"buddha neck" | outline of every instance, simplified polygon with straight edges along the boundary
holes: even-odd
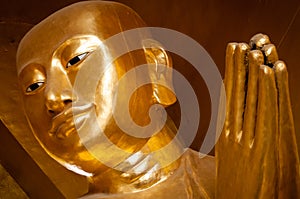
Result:
[[[109,168],[105,171],[95,175],[89,179],[90,181],[90,186],[89,193],[124,193],[141,191],[149,188],[167,179],[179,166],[179,159],[171,161],[167,165],[166,163],[167,159],[175,156],[180,153],[181,154],[183,149],[179,141],[173,141],[177,130],[172,120],[168,119],[164,128],[154,136],[149,139],[142,149],[134,153],[122,163],[113,168]],[[170,148],[158,156],[159,158],[151,152],[156,151],[167,145],[169,143]]]

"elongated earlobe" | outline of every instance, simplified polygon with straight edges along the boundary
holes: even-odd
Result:
[[[170,106],[176,102],[176,96],[174,92],[172,80],[172,62],[171,58],[163,48],[161,44],[156,41],[152,40],[146,40],[144,44],[145,48],[144,49],[146,57],[147,62],[149,65],[149,70],[150,78],[152,83],[153,91],[153,95],[156,103],[158,103],[164,106]],[[167,85],[163,86],[162,84]]]

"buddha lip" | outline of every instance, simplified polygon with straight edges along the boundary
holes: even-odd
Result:
[[[52,125],[49,131],[50,136],[51,135],[55,135],[58,139],[63,139],[69,136],[72,132],[76,132],[77,129],[80,128],[89,116],[94,105],[93,103],[88,103],[90,104],[68,106],[60,113],[54,117],[52,119]]]

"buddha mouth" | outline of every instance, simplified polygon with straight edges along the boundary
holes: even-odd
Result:
[[[88,103],[90,104],[78,105],[70,104],[60,113],[54,117],[52,119],[52,124],[50,130],[48,131],[50,135],[55,136],[59,139],[65,139],[72,136],[77,135],[77,129],[79,129],[85,122],[90,116],[95,105],[92,103]]]

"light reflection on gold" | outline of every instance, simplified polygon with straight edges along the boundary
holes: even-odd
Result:
[[[152,48],[141,51],[131,52],[123,56],[114,62],[114,67],[104,71],[104,75],[99,81],[95,104],[101,127],[113,144],[133,154],[114,168],[109,168],[100,162],[86,150],[76,132],[70,104],[77,99],[72,89],[78,70],[92,61],[105,64],[98,67],[105,67],[109,59],[109,52],[101,42],[111,36],[124,30],[144,26],[144,22],[130,9],[119,4],[104,2],[85,2],[67,8],[47,18],[28,33],[20,44],[17,61],[20,82],[23,87],[28,88],[28,80],[24,81],[22,77],[34,76],[29,82],[34,83],[42,79],[47,84],[40,86],[29,95],[23,92],[24,105],[28,120],[36,137],[44,148],[51,156],[69,169],[73,171],[90,177],[90,193],[96,192],[105,193],[137,193],[144,197],[159,196],[154,198],[192,198],[214,198],[217,191],[217,198],[230,198],[234,195],[252,198],[257,192],[262,190],[261,198],[271,198],[275,195],[284,195],[297,196],[299,177],[299,171],[293,169],[295,176],[286,177],[284,172],[285,164],[281,159],[277,163],[273,157],[289,155],[285,160],[299,170],[299,161],[296,154],[297,148],[294,144],[295,138],[279,143],[279,147],[291,142],[292,154],[286,153],[285,148],[281,148],[280,154],[272,147],[264,149],[265,143],[260,143],[254,157],[248,156],[249,148],[241,148],[244,137],[240,127],[243,123],[238,119],[243,113],[246,102],[240,101],[246,99],[243,95],[245,84],[245,61],[250,50],[241,48],[246,44],[241,44],[233,54],[227,56],[227,69],[236,63],[241,69],[237,73],[233,70],[226,73],[233,78],[225,79],[226,89],[233,96],[227,106],[235,114],[227,114],[227,122],[225,128],[226,136],[217,147],[218,179],[216,191],[215,186],[214,159],[209,157],[199,160],[193,151],[188,150],[180,159],[166,167],[159,169],[160,163],[164,161],[164,157],[154,160],[149,154],[167,144],[173,139],[176,132],[173,123],[169,117],[161,132],[148,139],[140,139],[127,135],[118,128],[111,115],[112,107],[112,94],[114,86],[120,76],[141,63],[151,63],[156,64],[156,68],[149,68],[149,78],[158,78],[170,82],[170,77],[165,77],[157,64],[163,64],[171,67],[171,59],[159,45]],[[148,111],[150,106],[157,103],[167,107],[176,101],[174,94],[167,88],[157,85],[147,85],[136,91],[129,106],[134,120],[138,123],[144,125],[148,123]],[[260,87],[260,107],[266,102],[267,96],[271,96],[271,105],[277,106],[275,98],[275,77],[270,68],[264,67],[264,72],[260,72],[259,81],[264,86]],[[264,134],[271,135],[277,127],[276,109],[269,113],[265,112],[260,108],[258,114],[264,119],[269,116],[275,119],[273,124],[268,119],[252,124],[260,130],[265,125],[269,127]],[[296,182],[291,182],[288,189],[274,190],[276,183],[283,185],[284,178],[294,178]],[[278,88],[287,82],[283,73],[276,71]],[[257,47],[262,47],[266,41],[265,37],[257,36],[254,39]],[[91,105],[74,107],[83,115],[88,113]],[[294,124],[290,122],[287,128],[281,119],[279,125],[282,131],[294,132],[290,128]],[[174,150],[163,155],[171,156],[181,149],[179,141],[172,146]],[[245,168],[238,173],[243,179],[232,178],[233,169]],[[119,154],[107,154],[101,150],[96,153],[109,159]],[[264,172],[260,167],[266,163],[275,174]],[[287,107],[281,108],[279,113],[289,115],[291,111],[288,103]],[[98,50],[104,55],[101,60],[92,53]],[[127,168],[127,172],[121,173],[115,169],[118,167]],[[270,152],[274,155],[265,156],[264,162],[257,162],[252,160],[259,160]],[[235,186],[228,189],[227,183],[228,178]],[[260,180],[261,175],[269,177],[267,182]],[[239,80],[238,86],[233,87],[235,78]],[[240,165],[235,165],[236,159],[243,161]],[[258,172],[257,176],[252,174],[249,169]],[[288,101],[289,95],[285,94],[284,102]],[[251,191],[238,193],[249,187]],[[270,136],[270,140],[277,142],[274,137]],[[273,62],[276,57],[275,55],[269,60]],[[85,52],[87,56],[77,57]],[[250,111],[256,110],[256,106],[250,108]],[[274,51],[272,47],[265,52]],[[280,92],[288,90],[285,86]],[[143,152],[144,156],[139,156],[139,152]],[[270,186],[273,192],[268,192]],[[228,121],[234,119],[233,124]],[[271,111],[272,106],[267,104]],[[70,25],[69,21],[76,23]],[[234,100],[239,101],[236,105]],[[165,193],[167,189],[172,190]],[[276,172],[280,173],[279,178]],[[251,81],[249,85],[255,82]],[[292,121],[291,117],[287,119]]]
[[[100,123],[100,127],[104,129],[107,137],[120,148],[129,152],[137,152],[142,149],[146,155],[159,146],[163,146],[171,140],[176,132],[169,130],[174,128],[167,128],[156,136],[150,139],[141,139],[130,136],[120,130],[114,122],[111,115],[112,111],[113,89],[120,75],[140,64],[147,63],[145,55],[143,50],[129,53],[115,60],[114,67],[106,68],[111,58],[106,48],[101,41],[127,28],[144,26],[144,22],[133,12],[127,8],[119,4],[103,2],[80,3],[88,8],[84,11],[79,5],[67,8],[65,12],[59,12],[38,25],[25,36],[19,46],[17,63],[20,76],[27,73],[27,67],[31,64],[40,64],[46,73],[45,86],[37,90],[31,98],[23,94],[26,113],[30,112],[27,117],[39,142],[52,157],[73,171],[81,173],[93,173],[91,191],[116,192],[127,192],[141,190],[152,185],[160,180],[171,171],[178,167],[177,162],[160,171],[153,167],[153,160],[147,155],[134,165],[129,165],[130,180],[126,184],[116,170],[108,168],[91,155],[81,143],[81,139],[76,133],[70,103],[76,99],[76,93],[72,93],[72,89],[78,69],[93,62],[104,68],[104,75],[100,77],[95,98],[95,109]],[[154,98],[169,105],[175,102],[174,97],[168,102],[168,90],[149,85],[139,89],[129,106],[134,119],[141,124],[147,124],[149,107],[154,103]],[[102,17],[89,24],[85,21],[78,26],[66,24],[64,19],[55,24],[46,22],[64,18],[69,18],[78,23],[88,15],[97,15],[100,9]],[[157,49],[155,46],[145,52],[152,54],[151,62],[163,64],[169,64],[168,57],[161,53],[164,49]],[[127,13],[130,20],[125,18],[123,23],[118,16],[111,17],[109,9],[114,9],[123,14]],[[89,110],[86,105],[72,107],[82,114],[89,114]],[[150,175],[145,178],[149,183],[142,182],[138,179],[149,172],[160,173],[160,175]],[[113,158],[116,154],[106,154],[102,151],[98,151],[95,145],[96,154]],[[80,60],[75,56],[87,52],[87,56]],[[98,52],[104,56],[99,59],[94,52]],[[47,29],[51,29],[51,34],[46,34]],[[122,24],[121,28],[112,24]],[[112,23],[103,23],[108,19]],[[153,97],[153,88],[157,94]],[[173,125],[170,120],[166,125]],[[36,108],[29,111],[34,104]],[[69,62],[71,67],[65,68]],[[154,176],[149,182],[149,176]],[[173,151],[177,151],[175,144]],[[62,27],[65,32],[60,32]],[[41,49],[38,54],[36,49]],[[97,20],[102,19],[102,23]],[[36,38],[40,42],[35,42]]]

